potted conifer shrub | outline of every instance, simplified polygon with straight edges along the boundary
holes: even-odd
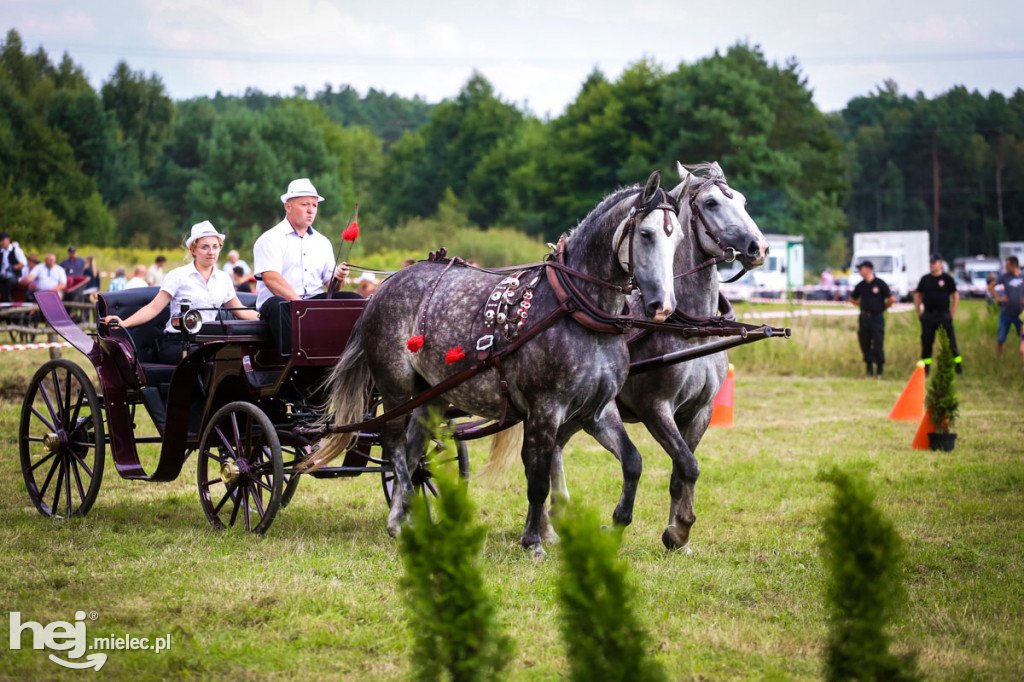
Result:
[[[957,419],[959,410],[959,402],[955,382],[955,369],[953,357],[945,331],[941,327],[938,331],[939,351],[927,387],[925,405],[931,416],[934,432],[928,434],[930,449],[934,451],[940,450],[949,452],[954,449],[957,434],[951,431]]]

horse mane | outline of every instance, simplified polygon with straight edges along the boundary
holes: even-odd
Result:
[[[696,195],[711,186],[717,183],[728,185],[725,175],[720,166],[717,162],[703,162],[696,164],[683,166],[693,175],[689,189],[690,195]]]
[[[603,218],[628,194],[643,191],[643,186],[636,184],[629,187],[624,187],[614,191],[608,195],[574,227],[568,233],[567,239],[571,239],[576,232]]]

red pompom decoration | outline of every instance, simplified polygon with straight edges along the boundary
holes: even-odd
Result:
[[[461,346],[455,347],[449,349],[446,354],[445,359],[446,364],[451,364],[457,362],[465,357],[465,353],[463,351]]]
[[[353,242],[358,238],[359,234],[359,228],[358,223],[354,221],[344,230],[342,234],[342,238],[344,241]]]
[[[407,347],[410,352],[415,353],[419,351],[422,347],[424,343],[424,335],[418,335],[409,338],[407,342]]]

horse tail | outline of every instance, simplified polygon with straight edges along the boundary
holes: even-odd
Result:
[[[324,417],[318,422],[318,426],[342,425],[353,424],[364,421],[370,398],[371,375],[361,340],[361,318],[353,328],[346,347],[338,362],[323,381],[329,397],[324,406]],[[358,436],[355,432],[331,434],[322,440],[318,448],[298,468],[304,473],[310,473],[319,469],[344,452],[354,443]]]
[[[507,470],[514,459],[520,455],[523,446],[524,430],[520,422],[511,427],[503,430],[494,435],[491,440],[488,462],[480,472],[481,477],[491,477]]]

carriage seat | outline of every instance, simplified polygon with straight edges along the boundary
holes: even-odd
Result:
[[[144,324],[125,330],[130,334],[138,352],[138,360],[145,373],[146,381],[149,387],[169,383],[176,365],[159,364],[158,357],[159,342],[170,315],[169,309],[165,307],[155,318]],[[116,315],[124,320],[149,303],[159,291],[159,287],[143,287],[116,292],[103,292],[98,295],[97,310],[100,319],[108,315]]]

